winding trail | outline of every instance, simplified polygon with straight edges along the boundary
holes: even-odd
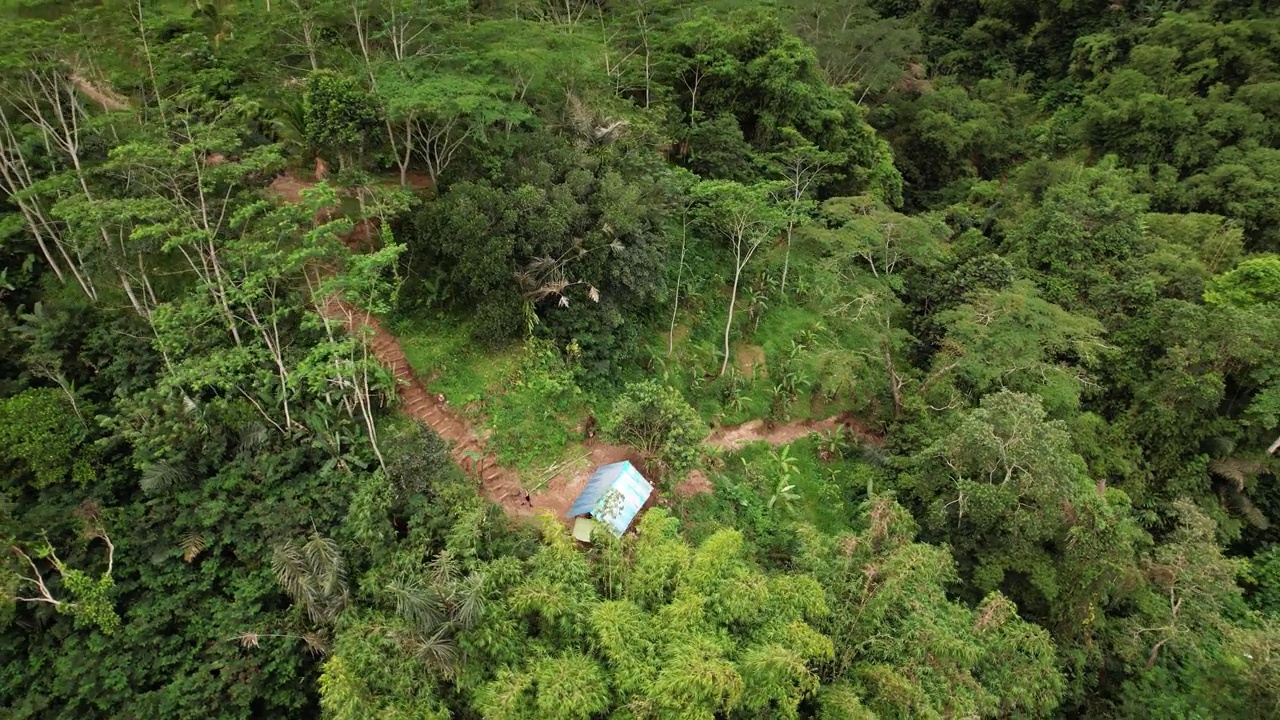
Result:
[[[377,318],[335,297],[329,297],[321,309],[325,316],[342,323],[352,334],[370,330],[370,349],[378,361],[390,370],[395,378],[402,412],[426,424],[452,445],[451,455],[463,470],[478,482],[483,495],[501,506],[508,515],[528,517],[545,510],[561,518],[584,487],[594,469],[602,465],[623,460],[643,463],[634,448],[592,440],[583,443],[584,454],[561,469],[545,481],[545,487],[531,488],[528,501],[518,472],[500,464],[467,420],[453,410],[416,377],[397,339],[383,327]],[[719,428],[709,434],[706,443],[729,451],[760,440],[775,446],[791,443],[813,432],[832,430],[843,425],[868,442],[879,445],[880,437],[859,427],[846,413],[821,420],[804,420],[768,427],[761,419]],[[676,494],[687,497],[712,491],[712,484],[703,472],[695,470],[674,489]]]
[[[511,515],[531,515],[539,508],[524,501],[524,493],[517,473],[499,464],[467,422],[429,391],[414,374],[398,341],[371,315],[332,295],[319,309],[326,317],[342,323],[353,334],[358,334],[366,328],[372,332],[369,339],[371,351],[379,362],[390,370],[395,379],[402,412],[424,423],[453,445],[451,456],[467,474],[478,480],[484,495],[501,506]]]
[[[518,472],[501,464],[467,420],[448,406],[446,398],[430,392],[414,373],[398,340],[372,315],[332,295],[317,305],[317,310],[330,319],[343,324],[352,335],[368,330],[371,354],[394,376],[402,412],[430,427],[452,446],[450,455],[467,474],[478,482],[482,495],[501,506],[509,516],[528,517],[547,510],[560,520],[581,491],[596,467],[625,459],[642,465],[642,459],[633,448],[592,440],[583,442],[581,457],[552,469],[526,493]],[[848,412],[822,420],[806,420],[768,427],[762,419],[714,429],[705,441],[712,446],[730,450],[761,440],[774,445],[788,444],[813,432],[831,430],[843,425],[865,440],[878,445],[882,438],[859,425]],[[298,202],[302,189],[316,184],[292,174],[282,174],[268,187],[268,193],[287,202]],[[675,487],[675,494],[686,497],[712,492],[712,484],[705,474],[696,470]],[[357,253],[369,238],[355,236],[362,231],[358,225],[346,241]]]
[[[467,420],[448,406],[441,396],[430,392],[414,373],[397,339],[383,327],[376,317],[334,296],[330,296],[319,309],[326,317],[342,323],[352,335],[368,330],[370,350],[379,363],[390,370],[396,382],[401,411],[429,426],[451,445],[451,456],[467,474],[478,482],[483,496],[500,505],[509,516],[525,517],[548,511],[561,520],[574,500],[581,492],[594,469],[602,465],[623,460],[641,461],[633,448],[591,440],[582,445],[585,452],[577,461],[567,464],[545,481],[545,488],[532,488],[527,500],[519,473],[502,465]]]
[[[800,420],[769,427],[763,419],[751,420],[737,425],[725,426],[714,429],[706,440],[706,444],[725,450],[734,450],[751,443],[763,441],[775,446],[791,443],[813,433],[827,432],[843,427],[860,440],[878,446],[882,444],[884,437],[859,424],[850,412],[844,412],[825,419]]]

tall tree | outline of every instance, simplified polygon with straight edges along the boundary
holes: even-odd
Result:
[[[730,360],[730,337],[742,274],[756,252],[763,244],[773,239],[786,222],[786,215],[771,199],[771,185],[763,184],[748,186],[732,181],[705,181],[695,186],[696,195],[705,203],[700,210],[700,219],[707,229],[727,241],[733,253],[731,295],[723,337],[723,358],[720,375],[724,375]]]

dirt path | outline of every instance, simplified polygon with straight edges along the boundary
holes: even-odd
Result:
[[[453,446],[451,456],[469,475],[478,481],[483,495],[501,506],[511,516],[529,516],[544,510],[562,519],[573,501],[581,493],[594,470],[603,465],[624,460],[642,465],[642,459],[633,448],[591,440],[583,444],[584,453],[564,466],[551,469],[546,480],[535,479],[528,502],[518,472],[501,465],[469,423],[437,395],[430,392],[414,374],[397,339],[381,326],[376,318],[332,296],[322,309],[326,316],[343,323],[352,334],[369,327],[372,331],[370,347],[377,360],[390,370],[395,378],[402,412],[425,423]],[[707,445],[729,450],[754,442],[764,441],[774,445],[788,444],[815,432],[831,430],[844,425],[868,441],[879,444],[880,438],[855,425],[846,413],[822,420],[799,421],[767,428],[761,419],[716,429],[707,438]],[[674,489],[676,494],[687,497],[712,491],[712,484],[704,472],[694,471]]]
[[[848,429],[858,438],[875,445],[880,445],[883,441],[882,437],[857,423],[850,413],[845,412],[822,420],[803,420],[767,427],[764,420],[756,419],[741,424],[721,427],[713,430],[706,440],[706,444],[725,450],[734,450],[754,442],[764,441],[776,446],[791,443],[815,432],[828,432],[842,426]]]
[[[536,499],[532,506],[526,503],[518,475],[513,471],[500,465],[466,421],[426,388],[414,375],[399,342],[372,316],[335,297],[330,297],[321,309],[327,317],[342,322],[353,334],[365,328],[371,329],[370,348],[377,360],[391,371],[396,380],[402,412],[428,425],[447,441],[453,443],[452,456],[463,470],[479,481],[483,494],[513,515],[531,515],[539,508]]]
[[[477,480],[483,495],[501,506],[509,516],[530,516],[545,509],[560,519],[583,489],[596,467],[626,459],[641,465],[639,454],[632,448],[591,440],[584,442],[581,456],[558,468],[549,469],[547,479],[534,478],[528,501],[519,473],[500,464],[468,422],[448,406],[447,401],[429,391],[415,375],[397,339],[383,327],[377,318],[335,297],[328,298],[319,310],[326,316],[341,323],[353,334],[367,327],[371,330],[370,348],[377,360],[391,371],[396,380],[402,412],[428,425],[452,446],[451,455],[467,474]],[[709,445],[730,450],[758,440],[781,446],[808,435],[845,425],[867,440],[878,445],[880,438],[860,427],[847,413],[823,420],[800,421],[769,427],[761,420],[715,429],[706,440]],[[292,174],[282,174],[271,185],[268,192],[289,202],[299,202],[302,190],[316,184]],[[686,497],[712,492],[712,483],[704,473],[695,470],[675,488],[675,494]],[[368,240],[367,236],[347,238],[349,245],[358,245],[357,240]]]

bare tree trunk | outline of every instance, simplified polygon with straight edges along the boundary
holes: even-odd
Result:
[[[888,334],[890,330],[890,323],[887,313],[884,319],[886,327],[886,335],[882,341],[882,350],[890,383],[890,387],[895,409],[895,417],[900,417],[903,407],[902,389],[905,384],[905,380],[898,372],[892,356]]]
[[[672,315],[669,331],[669,340],[668,355],[672,355],[674,344],[674,329],[678,311],[680,294],[679,295],[687,243],[688,210],[686,206],[683,212],[682,217],[682,236],[681,247],[676,284],[675,288]]]
[[[117,275],[121,283],[122,288],[126,294],[133,308],[139,315],[145,319],[150,319],[151,314],[146,306],[140,301],[135,292],[127,274],[117,268]]]
[[[147,63],[148,71],[148,76],[151,81],[153,93],[156,97],[156,103],[162,122],[167,123],[166,113],[161,99],[153,61],[150,51],[143,20],[143,5],[142,0],[137,0],[136,7],[136,19],[138,26],[141,43]]]
[[[29,94],[21,99],[27,107],[26,117],[39,127],[48,147],[52,150],[52,145],[56,145],[68,159],[84,198],[92,205],[97,201],[88,185],[79,154],[80,140],[80,117],[85,113],[76,95],[76,88],[69,78],[52,75],[47,78],[35,72],[30,72],[27,77]],[[105,226],[98,226],[98,233],[103,243],[103,252],[110,256],[112,243]],[[145,317],[150,317],[143,305],[137,301],[129,284],[125,281],[124,288],[135,308]],[[97,298],[96,292],[87,273],[83,277],[82,287],[93,300]],[[53,118],[47,117],[40,106],[41,95],[52,107]],[[117,273],[124,281],[125,273],[117,266]],[[64,93],[66,102],[65,111],[63,106]]]
[[[369,342],[367,337],[359,337],[362,352],[361,373],[361,378],[353,378],[356,382],[357,401],[367,430],[371,446],[378,460],[380,467],[385,471],[385,461],[380,451],[371,402],[371,393],[369,383]]]
[[[283,349],[279,334],[278,323],[276,316],[278,310],[275,304],[275,289],[273,286],[268,292],[271,302],[270,329],[262,320],[251,302],[244,303],[251,322],[257,329],[272,358],[272,362],[276,365],[282,407],[285,417],[285,428],[292,428],[294,424],[291,417],[288,388],[289,372],[283,357]]]
[[[397,152],[397,162],[400,173],[400,184],[402,188],[408,187],[408,170],[411,162],[413,149],[413,129],[414,117],[405,119],[405,131],[403,153]],[[386,120],[389,138],[393,136],[392,127],[389,120]],[[394,138],[391,143],[393,151],[397,150]]]
[[[642,46],[644,50],[644,73],[645,83],[644,98],[645,96],[644,106],[646,109],[650,107],[651,97],[651,61],[652,55],[649,41],[647,21],[642,12],[637,12],[641,32]]]
[[[780,293],[785,295],[786,284],[789,270],[789,261],[793,231],[795,226],[795,219],[789,219],[785,231],[785,243],[784,268],[780,284]]]
[[[723,346],[724,356],[719,376],[723,377],[727,369],[730,355],[730,333],[733,320],[741,272],[744,264],[739,260],[735,265],[735,273],[732,287],[731,300],[728,312],[727,320],[724,331]]]

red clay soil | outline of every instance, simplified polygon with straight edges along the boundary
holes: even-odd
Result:
[[[628,460],[642,468],[642,459],[633,448],[589,440],[583,445],[586,452],[568,467],[558,473],[548,481],[547,486],[533,497],[533,503],[536,509],[545,509],[562,519],[572,503],[584,489],[592,473],[600,466]]]
[[[552,476],[544,489],[535,486],[527,496],[516,471],[501,465],[465,419],[451,409],[441,396],[431,393],[413,373],[405,355],[396,338],[383,328],[376,318],[334,297],[330,297],[321,309],[327,317],[343,323],[352,334],[368,327],[371,331],[370,348],[374,355],[395,377],[403,412],[425,423],[453,445],[452,457],[469,475],[478,480],[482,493],[512,516],[529,516],[546,510],[562,521],[572,502],[581,493],[593,471],[600,466],[626,459],[640,466],[643,460],[633,448],[590,440],[584,443],[585,454]],[[878,445],[882,439],[857,425],[847,413],[823,420],[799,421],[769,428],[760,420],[717,429],[706,440],[709,445],[726,449],[735,449],[751,442],[763,441],[775,445],[790,443],[813,432],[829,430],[843,425],[867,441]],[[695,470],[674,490],[677,495],[688,497],[712,491],[712,484],[704,473]]]
[[[712,431],[706,441],[711,446],[726,450],[734,450],[751,443],[763,441],[776,446],[793,442],[815,432],[825,432],[843,426],[860,439],[878,446],[883,442],[883,437],[860,425],[850,414],[846,412],[821,420],[804,420],[768,427],[764,420],[756,419],[737,425],[720,427]]]
[[[710,494],[713,490],[713,486],[708,476],[700,470],[694,469],[675,489],[675,493],[680,496],[688,498],[705,493]]]
[[[267,188],[269,193],[289,203],[301,202],[303,190],[313,187],[318,183],[311,180],[306,180],[293,173],[289,172],[278,175]]]
[[[510,515],[532,515],[541,505],[536,497],[532,504],[525,502],[525,495],[516,473],[499,465],[495,457],[487,451],[482,440],[473,432],[468,423],[425,387],[413,374],[407,359],[396,338],[384,329],[377,319],[335,297],[329,297],[321,309],[327,317],[341,322],[354,334],[365,328],[371,329],[370,347],[377,360],[390,370],[395,378],[402,411],[428,425],[453,446],[451,453],[455,461],[472,477],[478,480],[484,495],[501,506]]]
[[[551,477],[544,488],[533,487],[527,496],[517,472],[501,465],[467,421],[447,406],[447,401],[429,391],[414,374],[398,341],[371,315],[335,297],[328,298],[319,309],[326,317],[342,323],[353,335],[365,328],[371,329],[370,348],[377,360],[391,371],[396,380],[402,411],[429,426],[452,445],[452,456],[462,469],[479,482],[481,493],[513,516],[530,516],[545,510],[561,520],[574,499],[581,493],[594,469],[602,465],[627,460],[640,465],[642,460],[633,448],[589,440],[583,445],[587,453]],[[776,445],[790,443],[811,433],[844,426],[868,442],[879,445],[883,438],[863,428],[847,413],[819,421],[801,421],[769,427],[761,420],[715,429],[706,440],[707,444],[730,450],[752,442],[763,441]],[[301,191],[316,184],[291,173],[278,176],[268,188],[270,193],[289,202],[301,201]],[[687,497],[712,491],[712,484],[705,474],[695,470],[674,490],[677,495]],[[375,233],[372,225],[359,225],[346,243],[354,250],[371,244]],[[416,189],[430,186],[430,179],[413,174],[409,184]]]

